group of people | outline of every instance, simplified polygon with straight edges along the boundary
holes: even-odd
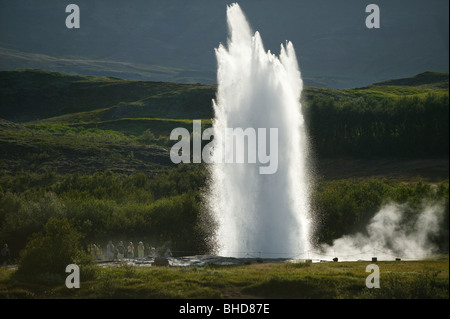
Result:
[[[144,244],[141,240],[135,249],[133,242],[130,241],[126,247],[122,240],[116,245],[113,244],[112,241],[109,241],[106,247],[106,256],[105,256],[107,260],[120,260],[124,258],[128,258],[132,259],[136,258],[141,259],[145,258],[145,248]],[[93,244],[91,248],[91,252],[95,260],[98,260],[100,257],[100,250],[97,245]],[[157,257],[157,251],[155,247],[151,247],[149,253],[148,251],[148,256],[153,257]],[[169,247],[168,249],[167,247],[164,257],[172,257],[172,253]]]

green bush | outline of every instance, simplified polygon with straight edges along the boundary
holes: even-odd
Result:
[[[29,280],[35,280],[39,281],[43,278],[51,279],[49,283],[54,283],[54,279],[65,276],[65,270],[67,265],[72,264],[88,264],[91,260],[81,248],[80,242],[81,234],[74,229],[67,219],[62,219],[50,218],[46,224],[43,231],[35,234],[22,252],[17,273],[18,278]]]
[[[155,139],[156,139],[155,135],[152,133],[150,129],[146,129],[142,134],[139,139],[142,143],[146,144],[150,144],[155,143]]]
[[[83,175],[79,174],[55,174],[31,172],[20,172],[14,175],[0,174],[0,184],[3,190],[0,194],[0,240],[10,246],[13,259],[18,257],[17,252],[23,249],[34,233],[44,233],[44,227],[50,218],[67,219],[75,231],[83,235],[80,241],[83,248],[92,243],[106,244],[108,240],[142,242],[158,248],[170,240],[172,252],[179,254],[198,254],[210,252],[212,236],[214,232],[214,221],[202,202],[203,189],[207,182],[207,171],[203,165],[179,165],[174,169],[161,170],[154,174],[139,173],[121,174],[109,171]],[[416,214],[424,201],[435,202],[444,201],[445,212],[442,232],[432,238],[442,251],[448,251],[448,182],[435,185],[420,182],[408,183],[376,179],[348,180],[317,180],[311,195],[311,203],[315,219],[313,234],[316,243],[331,243],[334,239],[363,230],[369,221],[384,203],[391,201],[411,206],[410,214]]]

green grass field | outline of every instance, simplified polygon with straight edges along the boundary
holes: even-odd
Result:
[[[293,298],[338,299],[383,298],[381,299],[449,298],[449,267],[448,259],[443,261],[392,261],[378,262],[380,273],[380,288],[366,288],[366,279],[370,273],[365,271],[370,262],[283,263],[268,263],[237,266],[218,266],[214,265],[183,267],[135,267],[127,265],[107,268],[92,267],[83,273],[88,278],[81,278],[80,289],[68,289],[64,283],[64,278],[51,276],[43,277],[39,283],[21,282],[14,277],[14,270],[0,269],[0,297],[6,298],[156,298],[209,299],[213,298],[254,299],[276,298],[289,299]]]

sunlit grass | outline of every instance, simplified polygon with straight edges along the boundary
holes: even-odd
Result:
[[[372,262],[362,262],[317,263],[307,264],[269,263],[235,266],[173,267],[138,267],[128,266],[105,268],[98,268],[94,279],[81,282],[81,288],[69,290],[63,284],[41,289],[11,279],[11,271],[2,269],[0,273],[0,281],[3,287],[0,291],[3,297],[14,297],[15,292],[21,296],[50,297],[95,298],[184,298],[188,299],[235,298],[387,298],[448,298],[449,269],[447,261],[422,261],[378,262],[380,273],[380,289],[370,289],[365,286],[366,277],[370,274],[365,271],[367,265]]]

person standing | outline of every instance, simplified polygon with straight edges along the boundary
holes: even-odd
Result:
[[[132,242],[130,242],[127,248],[127,257],[130,258],[134,258],[134,246]]]
[[[98,260],[98,254],[99,250],[96,244],[93,244],[92,247],[92,249],[91,249],[93,257],[95,261]]]
[[[138,252],[138,257],[139,259],[143,259],[144,257],[144,245],[142,241],[140,241],[137,248]]]
[[[120,260],[124,258],[125,252],[125,248],[123,244],[123,240],[122,242],[121,240],[117,246],[118,254],[118,259]]]
[[[114,246],[112,242],[113,241],[109,241],[107,245],[106,250],[107,260],[113,260],[114,258]]]

